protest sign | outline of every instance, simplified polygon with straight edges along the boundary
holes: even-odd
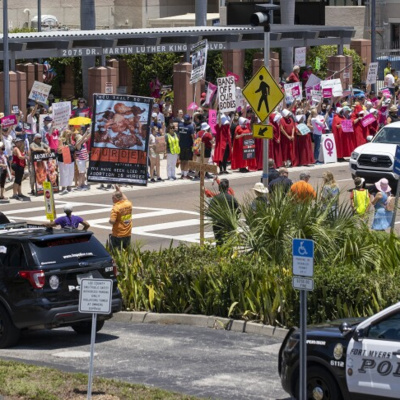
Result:
[[[391,96],[390,90],[388,89],[382,89],[381,91],[384,97],[386,98],[390,98]]]
[[[187,108],[188,110],[192,110],[192,111],[197,109],[198,107],[196,103],[195,102],[191,102],[188,106]]]
[[[284,85],[285,95],[286,102],[293,102],[295,98],[296,99],[300,101],[302,98],[302,85],[299,81],[294,83],[288,83]],[[297,94],[295,96],[294,92],[295,93]]]
[[[305,135],[309,133],[310,131],[310,130],[306,124],[305,123],[301,123],[297,125],[297,128],[301,134],[301,135]]]
[[[361,121],[362,126],[365,127],[376,121],[376,119],[373,114],[368,114],[362,118]]]
[[[190,79],[191,84],[195,83],[199,81],[204,78],[206,67],[207,59],[208,43],[207,38],[193,45],[192,50],[191,58],[192,64],[192,69]]]
[[[58,179],[58,168],[56,156],[56,153],[53,151],[49,153],[40,153],[32,152],[31,156],[32,160],[33,170],[35,178],[35,191],[36,195],[43,195],[43,185],[45,181],[50,182],[54,192],[59,192]]]
[[[325,88],[322,90],[322,94],[323,98],[331,98],[332,96],[332,88]]]
[[[204,105],[210,105],[212,101],[214,95],[217,90],[217,86],[209,82],[208,84],[206,96],[204,103]]]
[[[340,78],[337,79],[324,80],[320,82],[320,83],[322,90],[331,88],[332,92],[332,96],[335,97],[341,97],[343,94],[343,90]]]
[[[216,133],[215,126],[217,123],[217,110],[213,109],[209,109],[208,114],[209,115],[208,120],[208,124],[210,125],[211,131],[215,136]]]
[[[12,111],[10,111],[14,114],[19,114],[19,106],[17,105],[12,105]]]
[[[244,160],[253,159],[255,158],[255,140],[254,138],[250,138],[246,139],[246,137],[243,141],[243,158]]]
[[[235,80],[235,82],[238,82],[239,80],[239,75],[236,74],[232,72],[228,71],[227,74],[227,76],[233,76]]]
[[[222,113],[226,112],[235,111],[237,107],[236,100],[236,90],[235,81],[233,76],[228,76],[230,77],[225,77],[217,78],[218,90],[219,108]]]
[[[302,66],[306,66],[306,47],[298,47],[300,48],[295,48],[295,65]]]
[[[46,104],[47,100],[49,94],[51,89],[51,85],[48,85],[44,83],[38,81],[34,81],[29,95],[28,98],[42,104]]]
[[[148,97],[121,95],[112,95],[94,94],[94,113],[95,119],[92,124],[91,145],[88,173],[88,180],[94,182],[139,185],[143,186],[147,185],[147,159],[149,128],[153,99]]]
[[[53,124],[54,128],[61,129],[62,129],[68,126],[69,121],[71,113],[71,102],[67,101],[69,102],[63,102],[53,103],[52,107],[53,117]]]
[[[308,87],[313,87],[319,84],[321,80],[320,78],[313,74],[312,73],[309,77],[305,86]]]
[[[245,110],[247,105],[247,102],[245,98],[242,93],[242,89],[240,87],[236,87],[236,100],[237,108],[241,111]]]
[[[354,131],[353,128],[353,122],[354,121],[345,119],[341,121],[342,131],[345,132],[349,133]]]
[[[377,79],[378,69],[378,62],[371,62],[369,65],[368,73],[366,81],[367,84],[375,84]]]
[[[4,128],[7,128],[12,126],[17,125],[17,120],[15,115],[8,115],[10,116],[6,116],[0,119],[1,126]]]

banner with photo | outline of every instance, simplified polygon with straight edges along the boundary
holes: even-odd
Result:
[[[51,183],[54,193],[58,192],[59,188],[58,167],[56,153],[53,151],[49,153],[37,153],[33,152],[31,156],[35,177],[35,189],[36,195],[42,195],[44,191],[43,187],[43,183],[47,181]]]
[[[88,172],[88,181],[106,183],[115,183],[147,186],[147,157],[150,121],[153,102],[153,98],[131,95],[116,95],[94,94],[94,109],[91,142],[91,151]]]
[[[191,59],[192,65],[192,69],[190,79],[190,83],[192,84],[197,82],[204,78],[205,74],[207,60],[208,44],[207,38],[193,45],[192,50]]]

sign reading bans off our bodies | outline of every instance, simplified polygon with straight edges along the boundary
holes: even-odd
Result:
[[[233,76],[217,78],[218,90],[219,108],[221,113],[233,111],[236,111],[237,106],[236,101],[236,89],[235,80]]]

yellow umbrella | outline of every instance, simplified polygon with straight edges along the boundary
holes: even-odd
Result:
[[[69,120],[69,125],[71,125],[78,126],[91,124],[92,121],[91,118],[83,117],[76,117]]]

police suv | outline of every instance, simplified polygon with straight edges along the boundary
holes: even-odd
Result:
[[[400,399],[400,302],[366,319],[355,319],[343,320],[319,326],[311,327],[307,330],[307,399],[320,400],[377,400]],[[294,397],[298,399],[299,387],[299,330],[291,329],[282,344],[279,354],[279,372],[284,390]]]
[[[113,283],[111,306],[113,313],[120,311],[122,307],[121,294],[117,286],[117,267],[110,255],[103,246],[94,236],[92,232],[73,229],[55,229],[23,224],[3,223],[0,219],[0,348],[9,347],[16,344],[22,330],[35,329],[48,329],[66,326],[72,327],[77,333],[87,334],[91,332],[92,315],[79,312],[80,281],[84,278],[112,279]],[[98,314],[96,330],[100,331],[105,320],[111,318],[113,314]]]

